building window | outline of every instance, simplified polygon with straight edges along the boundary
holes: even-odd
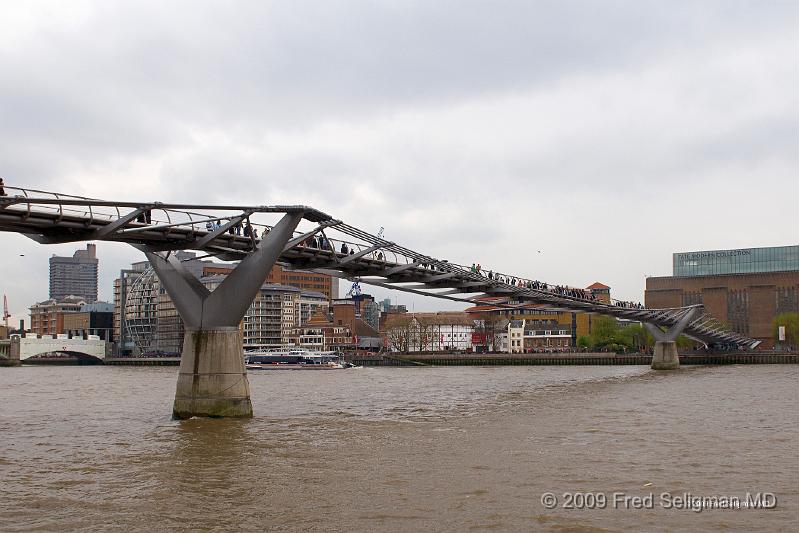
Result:
[[[703,303],[702,292],[684,292],[683,295],[683,306],[699,305]]]
[[[748,309],[748,294],[746,290],[730,290],[728,293],[728,320],[732,330],[744,335],[748,335],[749,326]]]
[[[797,287],[778,287],[776,293],[776,314],[792,312],[799,312],[799,296],[797,293]]]

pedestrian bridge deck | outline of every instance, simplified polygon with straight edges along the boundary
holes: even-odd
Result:
[[[316,209],[302,205],[282,206],[224,206],[107,201],[6,186],[9,196],[0,198],[0,231],[21,233],[43,244],[96,240],[124,242],[148,252],[168,252],[176,250],[199,250],[220,260],[235,261],[243,259],[257,247],[259,241],[274,225],[268,218],[288,213],[302,213],[305,227],[300,227],[278,259],[281,263],[297,269],[312,270],[388,288],[472,304],[486,297],[502,297],[508,308],[533,303],[552,309],[596,313],[667,327],[675,326],[698,306],[669,309],[648,309],[614,301],[609,303],[562,293],[557,285],[548,282],[546,288],[525,276],[493,270],[492,278],[461,265],[420,253],[354,227]],[[714,317],[697,313],[684,330],[686,335],[706,343],[756,347],[757,341],[727,330]],[[246,235],[241,230],[245,223],[255,230]]]

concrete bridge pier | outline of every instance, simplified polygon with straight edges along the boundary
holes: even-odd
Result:
[[[242,350],[242,333],[239,327],[240,322],[302,218],[303,212],[287,213],[257,246],[212,293],[205,287],[173,256],[144,250],[146,255],[184,322],[186,329],[173,409],[173,419],[184,419],[195,417],[252,417],[250,392]]]
[[[0,341],[0,366],[18,366],[21,364],[20,351],[20,337],[15,335],[6,341]]]
[[[666,331],[661,330],[658,326],[648,323],[644,323],[644,326],[653,337],[655,342],[651,368],[655,370],[674,370],[680,367],[676,340],[686,327],[692,320],[697,312],[698,308],[692,308],[682,317],[678,323],[674,325]]]
[[[655,343],[651,368],[655,370],[671,370],[678,369],[680,366],[676,341],[656,341]]]

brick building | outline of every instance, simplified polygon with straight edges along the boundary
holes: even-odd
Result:
[[[113,304],[102,302],[97,302],[82,306],[79,312],[72,312],[63,314],[63,332],[73,337],[77,337],[88,338],[89,335],[96,335],[101,339],[110,342],[114,341],[113,335],[114,331],[113,312]]]
[[[673,257],[674,276],[646,278],[645,306],[661,308],[703,304],[706,312],[727,325],[734,331],[762,341],[761,348],[774,347],[773,322],[778,313],[799,312],[799,246],[758,248],[675,253]]]
[[[347,325],[334,323],[331,317],[320,308],[303,326],[295,329],[292,343],[308,349],[325,351],[351,349],[354,342],[351,330]]]
[[[271,284],[287,285],[298,288],[304,291],[310,291],[324,294],[329,301],[338,298],[339,292],[339,286],[338,279],[328,275],[309,271],[286,269],[280,265],[275,265],[270,272],[266,279],[266,283]],[[226,275],[233,271],[233,267],[225,265],[207,264],[203,266],[203,275],[208,276],[217,274]]]
[[[488,297],[477,300],[477,305],[464,310],[476,320],[482,321],[485,338],[477,340],[474,344],[483,344],[490,350],[498,351],[498,346],[493,346],[491,339],[501,331],[497,324],[501,321],[503,328],[511,324],[507,331],[510,352],[521,353],[533,351],[537,349],[576,347],[578,338],[590,335],[593,329],[593,315],[588,313],[554,310],[540,304],[530,303],[523,304],[508,297]],[[610,303],[611,299],[610,286],[596,282],[586,288],[599,301]]]
[[[336,326],[343,326],[350,332],[351,340],[348,349],[379,349],[381,344],[380,337],[380,332],[365,321],[359,309],[360,302],[356,302],[354,298],[333,300],[331,307],[332,315],[332,323]]]
[[[86,302],[82,297],[74,296],[68,296],[60,300],[50,299],[43,302],[37,303],[30,307],[31,323],[30,332],[40,335],[55,335],[64,333],[64,318],[66,314],[79,313]]]

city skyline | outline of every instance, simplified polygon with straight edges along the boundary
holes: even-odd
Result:
[[[475,3],[467,11],[454,4],[346,7],[249,5],[221,14],[209,6],[192,6],[188,20],[154,3],[137,3],[112,10],[90,2],[67,6],[44,2],[34,9],[14,4],[2,8],[10,29],[0,38],[7,53],[0,61],[7,78],[0,95],[7,116],[0,126],[0,173],[7,184],[117,200],[308,204],[374,233],[383,227],[386,238],[440,258],[576,286],[602,281],[622,300],[642,300],[646,276],[670,274],[672,252],[792,245],[794,200],[799,187],[792,174],[799,157],[795,136],[799,112],[795,70],[782,58],[795,56],[799,6],[705,2],[675,10],[661,4],[604,5],[507,3],[505,9]],[[3,235],[0,275],[16,322],[31,304],[45,299],[46,257],[73,253],[75,246],[41,246],[19,235]],[[124,245],[100,243],[100,299],[109,300],[111,281],[121,268],[143,256]],[[449,309],[452,304],[370,289],[379,300],[387,295],[415,310]],[[242,37],[232,42],[221,38],[229,30]]]

